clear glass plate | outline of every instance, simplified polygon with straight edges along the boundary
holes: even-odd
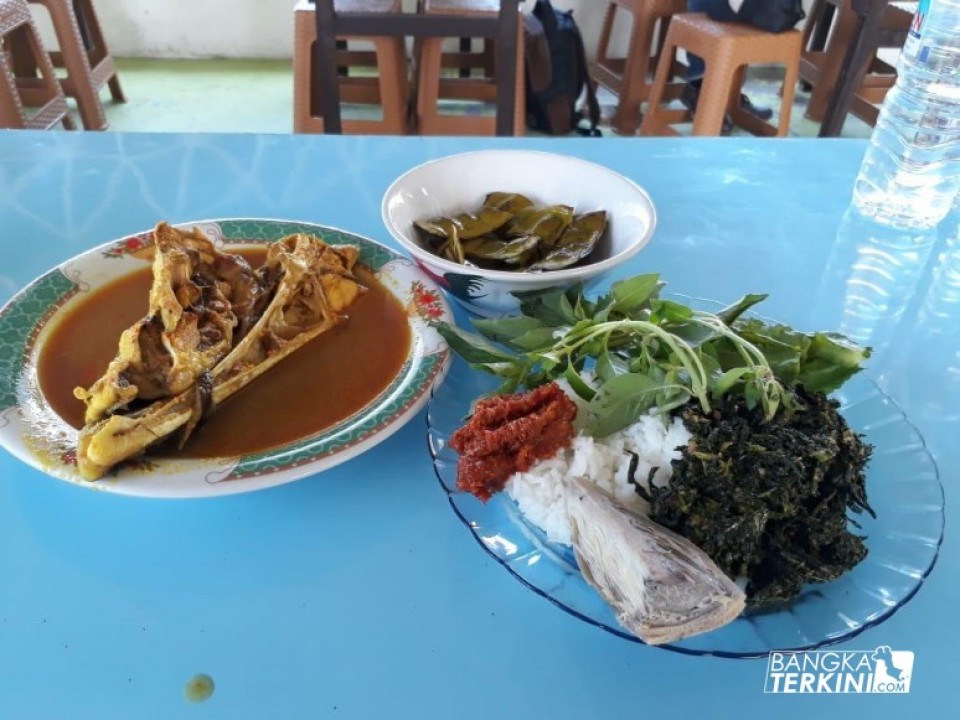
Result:
[[[926,448],[922,437],[894,401],[884,394],[870,378],[860,373],[835,394],[851,427],[876,447],[866,477],[868,498],[878,517],[874,520],[865,514],[856,517],[867,537],[868,555],[857,567],[833,582],[808,586],[795,601],[782,608],[747,613],[720,629],[661,647],[684,653],[739,658],[760,657],[774,650],[811,649],[847,640],[890,616],[916,593],[936,562],[943,531],[943,492],[935,462]],[[485,504],[456,488],[456,453],[447,446],[447,440],[469,412],[472,400],[496,387],[496,378],[472,369],[457,358],[446,382],[436,389],[428,407],[428,441],[436,473],[454,510],[489,554],[521,582],[572,615],[631,641],[642,642],[619,626],[611,609],[582,578],[568,547],[548,543],[542,533],[525,519],[508,495],[501,492]]]

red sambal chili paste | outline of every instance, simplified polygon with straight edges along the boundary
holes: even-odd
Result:
[[[528,470],[536,461],[550,457],[570,445],[574,434],[573,423],[578,408],[556,383],[551,383],[522,394],[492,397],[478,402],[469,421],[452,435],[449,445],[460,454],[457,476],[458,487],[484,501],[503,489],[507,481],[514,473]]]

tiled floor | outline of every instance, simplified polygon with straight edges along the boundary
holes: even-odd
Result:
[[[226,132],[288,133],[292,131],[293,83],[291,62],[281,60],[162,60],[120,59],[118,63],[121,80],[128,99],[126,105],[105,101],[105,110],[113,131]],[[765,72],[749,75],[746,90],[756,104],[777,108],[779,84]],[[798,90],[791,120],[791,136],[815,137],[819,125],[802,118],[808,95]],[[603,134],[612,135],[608,123],[616,99],[602,89],[599,96],[604,118]],[[849,118],[844,129],[844,136],[869,137],[870,128],[855,118]]]

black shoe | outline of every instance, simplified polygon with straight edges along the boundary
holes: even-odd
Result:
[[[740,94],[740,105],[741,109],[763,121],[767,121],[771,119],[773,115],[772,109],[767,107],[761,107],[755,106],[745,94]]]
[[[681,93],[680,100],[681,104],[691,113],[695,113],[699,98],[700,88],[688,82],[684,87]]]

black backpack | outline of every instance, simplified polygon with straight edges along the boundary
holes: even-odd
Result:
[[[598,136],[599,108],[593,83],[587,64],[582,37],[570,11],[556,11],[548,0],[538,0],[531,14],[525,15],[525,57],[527,125],[532,129],[553,135],[566,135],[573,131],[590,136]],[[586,95],[588,128],[579,126],[584,117],[577,107],[577,103],[585,87]]]

